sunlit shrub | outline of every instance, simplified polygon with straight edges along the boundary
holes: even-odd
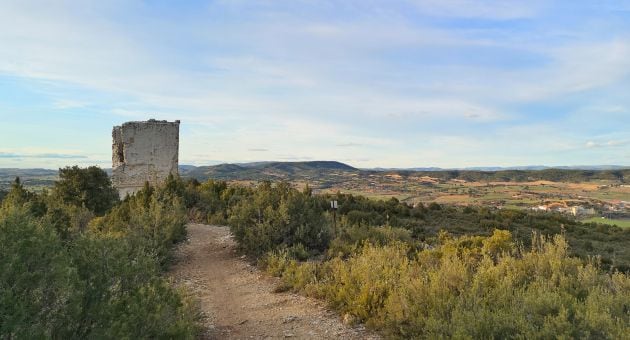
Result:
[[[275,266],[274,273],[280,273],[286,286],[328,300],[332,306],[357,318],[395,338],[547,338],[554,337],[577,338],[624,338],[630,333],[630,278],[625,274],[618,273],[608,274],[600,270],[596,261],[586,262],[569,256],[567,241],[560,235],[551,238],[535,235],[530,251],[515,246],[508,231],[497,230],[488,238],[471,236],[456,238],[441,233],[437,246],[409,256],[409,247],[403,243],[393,243],[383,246],[366,243],[361,249],[346,260],[337,258],[318,264],[310,262],[303,264],[290,260]]]
[[[160,191],[155,193],[151,190],[145,189],[130,197],[114,208],[111,212],[101,218],[96,218],[90,222],[90,231],[103,235],[122,237],[132,237],[150,246],[162,263],[168,260],[169,252],[171,246],[185,237],[185,225],[187,221],[186,211],[180,198],[166,195],[160,195]]]
[[[356,252],[365,241],[375,245],[385,245],[396,241],[411,244],[415,243],[409,230],[387,226],[383,227],[373,227],[365,225],[351,225],[349,226],[343,225],[337,237],[331,241],[327,253],[329,257],[345,257]]]

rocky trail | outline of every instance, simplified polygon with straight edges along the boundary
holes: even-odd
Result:
[[[196,224],[189,224],[188,229],[188,240],[180,245],[176,252],[176,261],[168,273],[178,285],[183,285],[199,299],[205,329],[202,339],[277,339],[282,338],[311,339],[378,339],[379,337],[365,330],[363,326],[348,326],[342,323],[337,314],[327,309],[323,302],[291,293],[273,293],[278,281],[251,265],[237,253],[235,244],[227,227]]]

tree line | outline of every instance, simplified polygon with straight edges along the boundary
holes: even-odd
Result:
[[[523,182],[545,180],[543,181],[564,182],[573,182],[577,183],[598,180],[603,180],[614,181],[624,183],[630,179],[630,169],[602,170],[553,169],[545,169],[541,170],[510,170],[488,171],[464,170],[415,171],[405,170],[396,171],[396,173],[402,176],[427,176],[439,179],[445,181],[457,179],[475,182],[480,181],[505,182]]]

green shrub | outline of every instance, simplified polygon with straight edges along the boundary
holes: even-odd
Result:
[[[229,222],[231,230],[243,251],[251,255],[258,256],[272,250],[287,247],[292,247],[300,244],[310,251],[324,251],[327,247],[331,233],[328,220],[324,216],[318,200],[305,193],[300,192],[283,183],[273,186],[269,183],[262,183],[251,197],[240,201],[231,211]]]
[[[336,238],[332,240],[327,253],[329,257],[345,257],[356,252],[362,245],[365,241],[377,245],[386,245],[396,241],[411,244],[415,243],[411,236],[411,232],[405,229],[386,226],[380,227],[374,227],[363,225],[357,225],[347,226],[343,225],[339,234]]]
[[[118,200],[118,193],[112,186],[111,182],[106,172],[95,166],[93,166],[83,169],[76,166],[59,169],[59,181],[56,182],[53,190],[53,196],[59,199],[63,203],[80,207],[85,207],[97,215],[102,215],[112,208]]]
[[[41,224],[23,208],[4,209],[0,216],[0,338],[66,338],[72,335],[74,330],[74,321],[79,319],[80,297],[78,293],[82,286],[69,254],[52,226],[46,223]]]
[[[134,195],[125,199],[122,203],[113,208],[111,212],[104,216],[93,220],[90,224],[91,231],[104,235],[123,237],[128,236],[142,241],[153,251],[161,263],[165,263],[169,260],[170,249],[173,244],[185,238],[186,211],[180,198],[176,196],[171,196],[160,191],[155,192],[152,188],[145,188]]]
[[[72,256],[79,275],[84,283],[80,316],[81,324],[77,334],[82,338],[193,338],[197,331],[196,320],[196,310],[185,295],[172,288],[160,275],[160,266],[151,244],[147,244],[146,239],[136,239],[129,237],[121,238],[104,235],[91,235],[79,238],[72,248]]]
[[[186,214],[180,197],[172,195],[164,188],[143,190],[137,195],[128,198],[103,216],[90,221],[94,214],[84,206],[65,203],[46,192],[37,195],[26,191],[17,180],[0,209],[0,339],[26,338],[97,339],[118,338],[173,338],[192,339],[198,334],[197,309],[185,292],[174,289],[161,276],[162,265],[168,257],[172,244],[184,237]]]

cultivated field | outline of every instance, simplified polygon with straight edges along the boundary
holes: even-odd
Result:
[[[570,183],[543,181],[525,182],[467,182],[459,180],[443,181],[428,178],[418,179],[411,178],[403,179],[394,179],[385,177],[382,181],[374,182],[370,184],[353,182],[342,184],[323,191],[328,192],[340,192],[358,194],[377,199],[388,199],[392,197],[410,203],[429,203],[433,202],[442,203],[468,205],[480,205],[510,208],[530,208],[535,206],[558,202],[569,205],[599,206],[618,203],[618,201],[630,201],[630,186],[624,186],[608,181],[602,181],[578,183]]]

